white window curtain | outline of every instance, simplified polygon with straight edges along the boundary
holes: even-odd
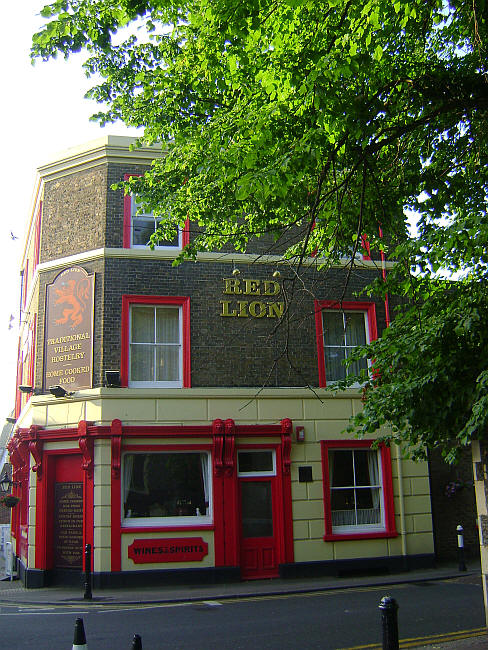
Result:
[[[208,510],[209,500],[209,485],[208,462],[208,455],[204,453],[200,454],[201,473],[204,490],[204,495],[206,507]]]
[[[367,462],[370,488],[366,488],[370,494],[373,508],[357,508],[357,525],[370,525],[379,524],[381,521],[380,498],[380,483],[378,461],[378,455],[376,451],[367,451]]]
[[[124,508],[127,501],[128,495],[131,487],[133,470],[134,460],[133,455],[127,455],[127,453],[124,457],[123,482],[123,498]]]

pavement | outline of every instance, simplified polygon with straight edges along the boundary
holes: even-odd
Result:
[[[206,585],[161,585],[152,587],[93,590],[92,600],[84,599],[83,578],[80,573],[80,588],[68,587],[52,587],[37,589],[25,589],[18,579],[6,579],[3,553],[0,553],[0,603],[4,605],[31,605],[60,606],[83,604],[84,609],[89,606],[154,604],[229,600],[300,594],[369,587],[384,587],[387,596],[389,585],[394,585],[464,578],[472,580],[480,575],[480,563],[471,563],[466,572],[459,572],[457,564],[445,564],[429,569],[382,575],[364,575],[352,577],[334,577],[329,576],[313,578],[259,580],[243,582]],[[486,628],[475,630],[467,630],[459,633],[400,640],[400,648],[415,648],[425,650],[488,650],[488,632]],[[366,645],[363,650],[373,650],[382,646]]]

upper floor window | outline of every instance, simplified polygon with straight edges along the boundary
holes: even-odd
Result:
[[[136,248],[140,247],[145,248],[149,245],[150,237],[156,232],[159,220],[154,216],[152,211],[145,211],[143,204],[139,201],[135,195],[131,195],[131,247]],[[182,245],[182,231],[179,230],[176,236],[170,240],[160,240],[156,248],[161,249],[169,249],[176,248],[181,249]]]
[[[353,350],[358,346],[366,344],[377,338],[375,307],[374,303],[361,303],[347,302],[339,303],[327,301],[316,301],[316,324],[319,376],[319,385],[324,387],[327,383],[336,382],[344,379],[349,375],[357,375],[362,370],[367,370],[368,366],[367,359],[362,359],[347,366],[343,362],[348,359]]]
[[[131,307],[129,364],[130,370],[129,384],[135,386],[142,384],[181,386],[182,364],[182,335],[181,308],[177,306],[161,306],[135,305]]]
[[[174,297],[123,296],[123,321],[122,336],[123,340],[121,368],[122,382],[130,387],[156,387],[177,388],[190,386],[190,365],[189,298]]]
[[[123,244],[123,248],[140,248],[147,249],[152,235],[156,232],[160,218],[155,216],[152,211],[148,211],[135,194],[127,194],[124,198],[124,211]],[[169,240],[161,240],[154,248],[158,250],[180,250],[189,243],[189,228],[188,222],[183,230],[179,229],[174,238]],[[124,177],[125,181],[134,174],[127,174]]]

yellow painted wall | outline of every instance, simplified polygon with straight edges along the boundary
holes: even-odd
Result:
[[[98,425],[109,425],[114,418],[121,419],[124,425],[208,425],[214,419],[234,419],[237,424],[277,424],[284,418],[292,418],[294,426],[305,426],[305,443],[297,443],[293,435],[291,455],[291,472],[295,562],[305,562],[368,557],[434,553],[427,462],[416,463],[401,458],[396,447],[391,450],[397,538],[389,539],[324,542],[324,513],[320,440],[345,439],[342,434],[349,417],[361,408],[360,394],[353,391],[334,396],[317,389],[320,399],[307,389],[267,389],[260,392],[252,389],[188,389],[158,390],[101,388],[81,391],[69,399],[58,400],[47,396],[33,397],[26,417],[45,427],[77,426],[79,419],[87,419]],[[95,571],[110,570],[110,441],[98,440],[95,447]],[[152,565],[135,565],[127,557],[127,548],[134,537],[123,534],[122,545],[123,570],[152,568]],[[300,465],[312,466],[313,483],[298,483],[298,469]],[[205,533],[204,539],[209,543],[209,554],[202,563],[191,563],[191,566],[213,566],[213,534]],[[236,444],[276,442],[276,438],[263,439],[239,438]],[[157,444],[157,439],[124,439],[125,444]],[[177,444],[181,438],[161,439],[161,444]],[[211,439],[197,439],[191,442],[209,444]],[[188,531],[188,536],[200,536],[199,531]],[[179,564],[170,563],[170,568],[179,568]],[[169,536],[179,537],[185,534],[176,533]]]
[[[111,565],[111,441],[107,439],[97,439],[94,445],[94,540],[93,567],[95,572],[110,571]]]

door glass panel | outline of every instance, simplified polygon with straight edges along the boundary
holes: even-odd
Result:
[[[272,472],[274,471],[273,462],[273,451],[238,451],[238,470],[240,474],[245,473]]]
[[[242,538],[267,537],[273,537],[271,481],[241,481],[241,488],[242,520]]]

